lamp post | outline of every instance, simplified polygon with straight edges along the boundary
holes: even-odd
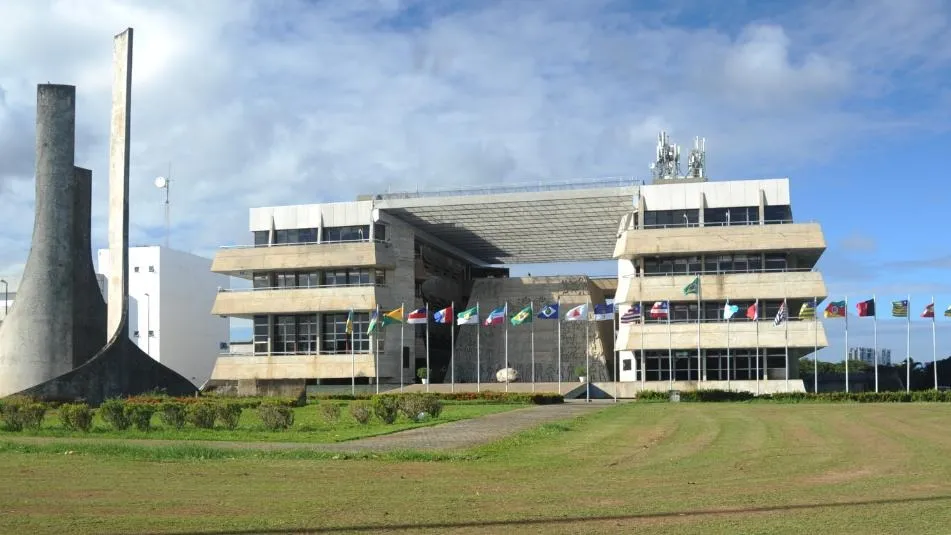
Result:
[[[151,358],[150,349],[150,340],[151,336],[150,321],[150,293],[145,293],[144,295],[147,301],[146,312],[147,327],[146,331],[147,347],[146,352]]]
[[[170,177],[171,175],[169,166],[169,177],[157,177],[154,181],[155,188],[164,189],[165,193],[164,210],[166,231],[165,244],[166,248],[169,248],[170,236],[170,214],[169,193]]]
[[[8,286],[8,281],[0,279],[0,283],[4,284],[4,318],[6,317],[8,310],[8,293],[9,295]]]

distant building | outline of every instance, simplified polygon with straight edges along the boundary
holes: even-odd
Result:
[[[147,354],[200,387],[209,378],[219,353],[229,351],[230,323],[228,319],[209,314],[220,288],[228,286],[228,277],[210,272],[211,260],[184,252],[158,246],[145,246],[129,248],[129,337]],[[97,252],[101,287],[108,274],[109,250],[103,248]]]
[[[848,356],[849,360],[858,360],[873,366],[876,364],[875,359],[875,352],[874,348],[862,347],[851,347],[848,351]],[[884,348],[879,350],[878,365],[891,366],[891,350]]]

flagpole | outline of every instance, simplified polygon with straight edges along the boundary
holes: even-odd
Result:
[[[669,368],[668,372],[669,386],[669,390],[673,391],[673,359],[672,346],[671,323],[671,317],[670,302],[666,300],[665,304],[667,308],[667,320],[668,342],[668,364]]]
[[[612,305],[612,316],[613,338],[612,346],[614,355],[614,379],[615,387],[614,391],[615,402],[618,402],[619,376],[618,378],[619,370],[619,352],[617,348],[617,342],[619,327],[618,307],[615,301]]]
[[[350,324],[350,331],[351,353],[351,385],[352,395],[355,395],[355,330],[353,327],[353,310],[351,309],[349,318]]]
[[[785,391],[789,393],[789,374],[790,370],[789,353],[788,328],[789,322],[789,314],[788,301],[784,296],[784,301],[783,305],[785,316],[784,320],[785,330],[784,336],[785,350],[785,370],[784,374],[785,380]]]
[[[646,356],[644,350],[644,328],[646,320],[645,312],[643,306],[643,302],[639,300],[639,310],[640,316],[639,320],[640,324],[640,352],[641,378],[642,388],[646,388]]]
[[[814,393],[818,393],[818,368],[817,364],[818,346],[818,300],[815,296],[813,301],[814,319],[814,354],[813,352],[814,360]]]
[[[910,328],[911,306],[910,293],[908,296],[906,311],[906,323],[907,327],[906,334],[906,392],[910,392]]]
[[[760,352],[759,329],[759,314],[758,299],[756,299],[754,303],[755,309],[754,320],[756,347],[756,358],[755,369],[756,379],[757,395],[760,394]]]
[[[557,317],[556,316],[557,326],[557,361],[558,375],[557,379],[558,385],[558,393],[562,394],[562,366],[561,361],[562,361],[561,338],[561,323],[562,319],[560,315],[560,297],[556,299]]]
[[[508,371],[509,367],[508,354],[508,311],[507,306],[508,304],[506,300],[504,307],[503,314],[504,336],[504,342],[505,346],[504,350],[505,366],[506,374],[505,387],[505,391],[508,392],[509,388],[509,380]]]
[[[426,392],[430,391],[431,376],[430,361],[430,319],[429,315],[428,302],[423,304],[425,305],[426,323],[426,388]]]
[[[586,402],[590,402],[590,385],[591,381],[590,372],[590,346],[589,335],[590,319],[588,315],[591,311],[586,308],[585,313],[586,339],[585,355],[586,359]],[[587,304],[590,305],[590,298]]]
[[[730,336],[730,325],[732,317],[732,309],[730,309],[731,312],[730,317],[726,318],[727,324],[727,335],[726,339],[727,359],[727,390],[730,391],[732,390],[731,383],[731,378],[730,373],[731,369]],[[726,303],[726,308],[729,309],[729,299]]]
[[[938,389],[937,357],[936,344],[936,336],[935,313],[935,302],[934,297],[932,294],[931,307],[932,330],[933,352],[934,383],[934,387],[937,392]]]
[[[451,392],[454,392],[454,373],[455,369],[454,365],[455,349],[454,339],[455,323],[455,316],[454,301],[452,300],[450,308],[451,315],[450,319],[451,341]]]
[[[849,394],[849,296],[845,296],[845,393]]]
[[[702,356],[701,343],[701,315],[702,317],[701,301],[702,285],[699,275],[696,275],[698,284],[697,291],[697,303],[698,307],[697,322],[697,356],[698,360],[697,377],[698,390],[701,385],[701,381],[705,379],[704,369]],[[689,379],[689,370],[688,372],[688,381]]]
[[[375,393],[379,395],[379,351],[378,336],[375,331],[371,336],[371,340],[374,345],[375,371]]]
[[[404,323],[405,321],[404,310],[405,303],[401,303],[400,311],[401,323],[399,359],[400,375],[400,391],[402,394],[404,387],[404,378],[405,368],[403,364],[403,357],[405,344],[404,335]]]
[[[476,375],[477,381],[477,392],[481,392],[481,373],[480,350],[481,328],[480,305],[478,300],[476,304],[477,328],[477,371]]]
[[[530,302],[531,314],[529,320],[531,324],[531,365],[532,387],[532,391],[534,394],[536,386],[535,383],[536,379],[535,370],[535,349],[534,308],[534,302],[532,301]]]
[[[878,369],[879,365],[879,355],[877,335],[877,308],[875,308],[873,316],[873,344],[874,358],[873,362],[875,367],[874,374],[875,392],[879,392],[879,373]],[[873,293],[873,307],[877,306],[876,296]]]

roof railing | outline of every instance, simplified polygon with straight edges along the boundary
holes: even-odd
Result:
[[[389,200],[431,197],[464,196],[501,194],[510,193],[524,193],[617,187],[618,188],[638,186],[644,185],[643,180],[630,176],[618,176],[556,182],[544,182],[512,184],[508,185],[474,186],[446,189],[421,190],[383,193],[370,196],[377,200]]]

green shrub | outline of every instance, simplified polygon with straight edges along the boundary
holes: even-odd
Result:
[[[224,402],[217,405],[217,415],[222,424],[226,429],[233,430],[237,428],[243,408],[241,404],[232,402]]]
[[[428,413],[432,418],[438,418],[443,410],[443,402],[436,396],[424,396],[424,405],[425,407],[424,412]]]
[[[129,420],[138,431],[149,431],[151,428],[151,420],[159,405],[150,403],[126,403],[126,409]]]
[[[3,422],[6,429],[12,431],[22,431],[23,429],[36,430],[40,428],[47,409],[46,405],[25,397],[13,397],[5,400],[0,407],[0,418]]]
[[[416,421],[422,413],[426,412],[426,402],[424,399],[424,394],[417,393],[401,394],[399,401],[399,410],[406,418],[412,421]]]
[[[204,429],[213,429],[217,416],[217,408],[215,404],[209,401],[202,402],[193,404],[188,407],[186,413],[186,420],[197,428]]]
[[[664,401],[668,400],[669,396],[668,392],[657,391],[647,390],[643,390],[636,393],[636,401]]]
[[[103,420],[113,428],[120,431],[128,429],[131,423],[126,407],[126,403],[122,399],[116,398],[105,400],[99,407],[99,413]]]
[[[328,402],[319,404],[319,410],[323,418],[327,423],[334,424],[339,420],[341,413],[340,407],[337,403]]]
[[[371,406],[369,402],[364,400],[356,400],[349,404],[349,411],[354,420],[361,424],[366,424],[369,422],[372,415]]]
[[[294,422],[294,414],[291,408],[283,405],[268,403],[262,403],[257,410],[260,418],[265,428],[271,431],[285,430],[291,427]]]
[[[186,422],[186,405],[180,402],[171,401],[160,404],[160,419],[164,425],[175,429],[179,429],[183,428]]]
[[[394,423],[399,415],[399,401],[397,397],[392,395],[378,395],[371,398],[371,402],[374,415],[386,424],[390,424]]]
[[[92,427],[94,412],[86,403],[76,403],[74,404],[64,404],[59,407],[58,412],[60,420],[64,428],[68,430],[75,431],[89,432]]]

